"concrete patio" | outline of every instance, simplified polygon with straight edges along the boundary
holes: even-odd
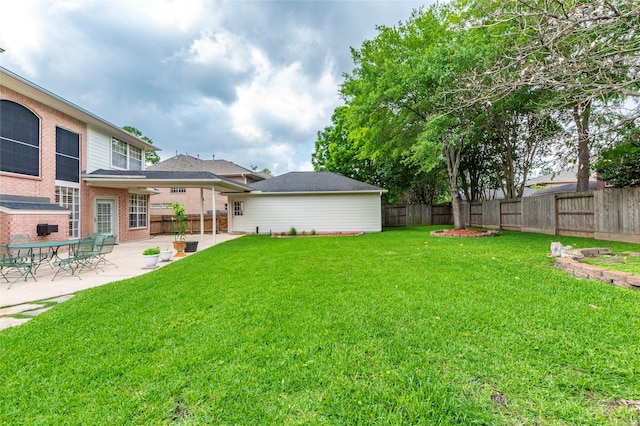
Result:
[[[68,299],[77,291],[106,284],[150,272],[145,266],[142,256],[144,249],[151,247],[172,247],[173,236],[169,235],[153,236],[149,239],[135,242],[119,244],[115,246],[113,252],[105,257],[118,267],[108,264],[96,273],[90,270],[85,270],[77,276],[72,276],[68,273],[61,273],[52,281],[55,271],[46,264],[41,266],[36,273],[37,281],[30,277],[25,281],[21,280],[15,283],[8,288],[10,284],[0,277],[0,330],[23,323],[30,318],[17,318],[12,315],[25,316],[33,316],[50,308],[52,303],[59,303]],[[204,240],[198,243],[198,252],[213,246],[213,238],[210,234],[204,236]],[[216,245],[242,235],[216,234]],[[161,267],[181,259],[172,258],[170,262],[159,262],[157,266]],[[199,240],[200,236],[193,235],[187,239],[191,240]],[[33,303],[39,301],[50,301],[46,303]]]

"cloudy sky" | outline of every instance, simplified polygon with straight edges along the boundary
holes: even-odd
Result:
[[[430,1],[224,1],[192,0],[3,0],[0,15],[0,47],[6,50],[0,57],[0,65],[118,126],[130,125],[139,129],[159,146],[161,159],[166,159],[178,153],[229,160],[246,167],[269,168],[275,175],[294,170],[311,170],[311,156],[318,131],[329,125],[332,112],[340,103],[338,92],[343,74],[352,70],[350,47],[360,48],[365,40],[375,38],[377,25],[392,26],[409,18],[413,10]]]

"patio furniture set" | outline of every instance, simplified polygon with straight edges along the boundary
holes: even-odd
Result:
[[[113,251],[117,238],[113,235],[95,233],[81,239],[57,241],[31,241],[28,236],[18,235],[11,237],[6,245],[0,245],[0,274],[6,281],[10,283],[9,288],[16,282],[22,279],[27,280],[30,276],[37,282],[36,274],[39,268],[45,265],[56,271],[52,278],[52,282],[61,272],[66,272],[81,279],[78,274],[86,268],[95,272],[99,269],[103,271],[101,265],[109,264],[118,267],[105,257]],[[64,246],[67,250],[61,250]]]

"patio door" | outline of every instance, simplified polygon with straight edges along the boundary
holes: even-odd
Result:
[[[117,235],[117,229],[116,200],[109,198],[96,198],[95,203],[94,230],[98,233],[103,233]]]

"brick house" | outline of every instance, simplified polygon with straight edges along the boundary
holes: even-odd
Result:
[[[210,172],[220,177],[246,185],[273,177],[271,175],[261,172],[253,171],[228,161],[220,159],[205,160],[188,155],[180,154],[155,164],[148,166],[146,170],[157,171],[169,171],[173,172],[188,171]],[[196,214],[200,212],[200,193],[197,188],[174,187],[158,188],[159,193],[151,195],[150,206],[150,215],[168,215],[173,214],[169,204],[176,202],[184,204],[186,214]],[[228,203],[227,196],[216,191],[216,197],[215,204],[219,213],[228,211]],[[203,195],[205,206],[212,206],[212,191],[206,191]],[[211,214],[210,208],[206,213]]]
[[[247,186],[229,182],[210,173],[187,174],[176,172],[157,172],[150,176],[145,170],[145,151],[159,149],[137,137],[0,66],[0,244],[7,243],[10,236],[18,234],[29,235],[33,241],[59,240],[80,238],[94,232],[115,234],[121,243],[149,238],[149,196],[159,192],[154,187],[187,187],[212,189],[219,185],[227,191],[248,192]],[[37,224],[48,224],[51,232],[38,234]]]

